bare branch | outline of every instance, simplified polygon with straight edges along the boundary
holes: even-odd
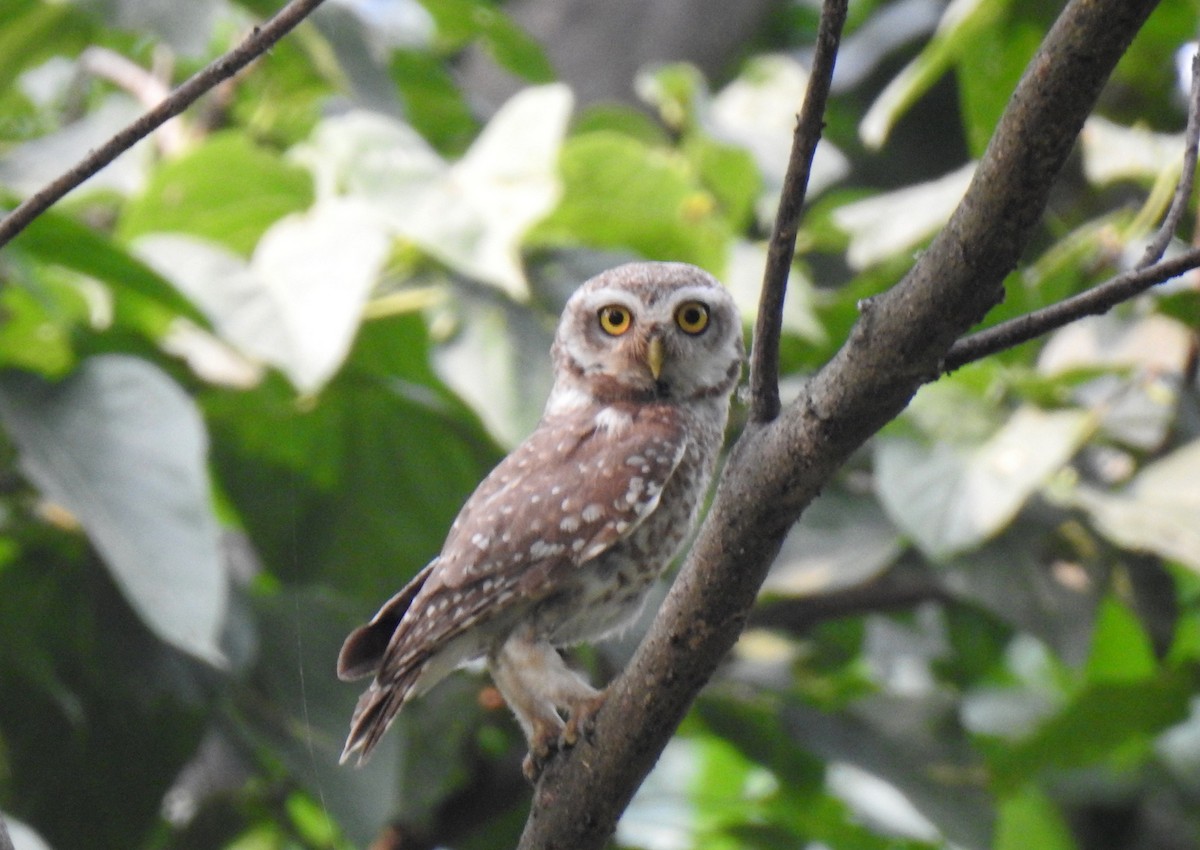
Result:
[[[902,282],[868,304],[844,347],[808,384],[803,395],[771,421],[752,420],[732,450],[705,523],[656,620],[625,671],[610,686],[607,704],[596,716],[595,734],[551,762],[540,779],[520,848],[587,850],[604,845],[619,817],[696,696],[739,635],[784,535],[834,472],[864,440],[898,414],[922,383],[933,378],[952,343],[999,300],[1005,275],[1012,270],[1046,204],[1049,191],[1108,76],[1157,0],[1070,0],[1027,69],[956,213]]]
[[[1160,227],[1133,269],[1117,276],[1094,288],[1044,308],[991,327],[959,340],[952,346],[942,364],[942,369],[948,373],[969,363],[1032,340],[1088,315],[1099,315],[1153,287],[1200,266],[1200,250],[1191,250],[1165,261],[1160,262],[1185,213],[1193,190],[1200,136],[1200,50],[1192,59],[1192,76],[1182,169],[1171,204]]]
[[[202,95],[223,80],[232,76],[263,53],[310,14],[323,0],[291,0],[275,16],[261,26],[256,28],[238,45],[196,73],[156,106],[125,127],[69,170],[27,199],[0,221],[0,248],[7,244],[48,208],[168,120],[182,112]]]
[[[966,364],[1034,339],[1088,315],[1099,315],[1147,290],[1200,266],[1200,249],[1193,249],[1148,267],[1134,269],[1119,275],[1089,290],[1044,308],[965,337],[954,344],[945,357],[942,367],[945,372],[950,372]]]
[[[823,119],[842,31],[846,19],[848,0],[824,0],[811,71],[804,101],[797,119],[790,156],[768,252],[751,356],[750,380],[751,390],[751,421],[766,422],[778,416],[780,405],[778,382],[779,350],[784,300],[798,229],[814,156],[824,126]]]
[[[1198,50],[1192,61],[1187,127],[1185,133],[1185,147],[1181,174],[1170,206],[1162,224],[1154,237],[1147,246],[1137,266],[1138,269],[1144,269],[1159,261],[1163,256],[1183,217],[1192,193],[1197,162],[1197,151],[1200,146],[1200,50]]]
[[[948,602],[954,597],[942,587],[934,570],[917,557],[901,559],[877,576],[863,583],[830,591],[758,603],[750,618],[749,626],[774,629],[802,635],[825,621],[863,614],[910,609],[926,602]]]

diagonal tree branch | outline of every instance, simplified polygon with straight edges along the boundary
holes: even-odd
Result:
[[[932,379],[953,342],[1002,298],[1004,276],[1012,270],[1046,204],[1049,190],[1108,76],[1157,0],[1070,0],[1027,69],[956,213],[901,283],[869,302],[842,349],[808,384],[804,393],[771,422],[752,421],[732,450],[711,509],[687,561],[653,625],[625,672],[611,684],[607,703],[596,717],[595,735],[553,761],[540,778],[520,848],[598,849],[613,832],[616,821],[696,696],[739,635],[767,571],[791,525],[832,474],[864,440],[901,411],[921,384]]]
[[[201,96],[220,82],[232,76],[262,54],[319,6],[323,0],[290,0],[275,16],[261,26],[257,27],[238,45],[200,70],[177,88],[159,104],[122,129],[69,170],[27,199],[0,221],[0,248],[7,244],[43,212],[168,120],[181,113]]]
[[[952,346],[943,361],[941,370],[949,372],[982,358],[1032,340],[1086,316],[1103,314],[1113,307],[1186,272],[1200,267],[1200,248],[1195,248],[1145,268],[1137,268],[1121,274],[1091,289],[1044,308],[965,337]]]
[[[824,0],[811,70],[805,97],[795,126],[792,146],[767,257],[750,361],[751,421],[768,422],[779,414],[779,351],[785,293],[813,159],[824,125],[824,115],[842,32],[846,20],[848,0]]]

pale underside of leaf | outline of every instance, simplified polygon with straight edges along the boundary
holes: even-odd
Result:
[[[967,445],[940,443],[929,445],[907,438],[882,438],[876,448],[877,489],[886,510],[928,556],[939,560],[976,546],[998,533],[1011,521],[1030,496],[1072,457],[1094,427],[1094,417],[1083,411],[1045,411],[1029,406],[1020,409],[993,435],[982,443]]]
[[[46,498],[66,508],[78,520],[110,570],[118,586],[145,624],[163,640],[210,663],[224,663],[218,643],[227,605],[227,582],[219,551],[218,528],[211,506],[206,466],[207,438],[201,418],[192,401],[162,372],[145,361],[122,355],[100,355],[85,361],[73,375],[56,385],[15,373],[0,379],[0,417],[19,449],[21,468]]]

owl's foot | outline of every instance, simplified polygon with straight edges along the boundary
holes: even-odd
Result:
[[[537,724],[529,741],[530,749],[522,763],[522,770],[527,779],[532,783],[536,783],[545,767],[558,751],[564,732],[561,725]]]
[[[561,747],[573,747],[579,740],[581,736],[591,741],[594,734],[595,716],[604,704],[607,697],[607,690],[602,690],[587,698],[576,702],[571,708],[570,715],[562,731],[560,742]]]
[[[606,691],[599,691],[587,698],[576,701],[571,707],[570,715],[565,725],[557,725],[549,723],[535,723],[533,733],[530,739],[530,749],[522,764],[523,773],[531,783],[536,783],[544,769],[560,750],[575,746],[581,738],[593,740],[595,716],[606,700]]]

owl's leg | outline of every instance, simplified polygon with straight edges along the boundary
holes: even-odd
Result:
[[[573,745],[579,737],[575,731],[569,737],[566,730],[578,728],[573,720],[578,706],[591,702],[602,695],[567,666],[558,653],[549,643],[535,639],[528,629],[518,629],[507,638],[500,648],[489,656],[489,667],[493,680],[519,721],[530,745],[530,752],[524,764],[525,774],[533,781],[540,773],[542,768],[561,744]],[[557,709],[569,712],[573,722],[565,726]]]

